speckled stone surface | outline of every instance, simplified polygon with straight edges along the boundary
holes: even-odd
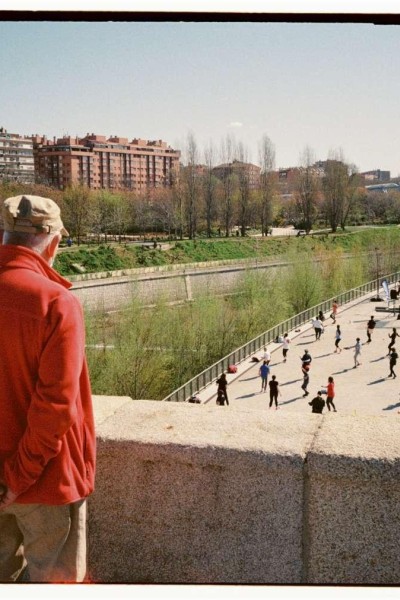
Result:
[[[320,416],[280,415],[278,411],[269,417],[255,411],[224,412],[221,407],[139,401],[122,403],[117,410],[110,399],[108,417],[98,425],[98,465],[96,490],[89,503],[89,577],[97,582],[167,583],[297,583],[302,575],[303,469],[305,453],[311,443]]]
[[[228,411],[218,406],[136,401],[126,398],[96,397],[95,404],[98,450],[96,489],[89,502],[89,578],[95,582],[153,583],[310,584],[399,584],[400,516],[400,419],[387,416],[318,415],[247,409]]]
[[[306,576],[309,583],[378,584],[399,584],[400,580],[400,420],[387,417],[356,417],[344,416],[336,419],[324,419],[307,458],[308,481],[306,485],[306,499],[308,510],[305,520],[307,555]]]

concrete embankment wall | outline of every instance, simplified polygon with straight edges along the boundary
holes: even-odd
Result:
[[[118,271],[108,277],[79,278],[74,276],[72,291],[78,296],[85,308],[107,310],[116,310],[126,305],[134,295],[148,304],[155,303],[160,297],[169,302],[182,302],[191,300],[207,292],[211,294],[227,294],[233,289],[249,270],[274,270],[287,266],[286,262],[259,264],[247,261],[241,261],[237,264],[231,265],[221,264],[217,266],[209,263],[205,263],[195,267],[191,266],[184,269],[180,266],[179,270],[149,268],[131,271],[127,276]]]
[[[89,500],[89,577],[96,582],[156,583],[361,584],[398,584],[400,579],[399,557],[400,543],[400,462],[399,453],[400,417],[371,417],[301,414],[270,411],[230,410],[225,407],[139,401],[123,398],[96,397],[95,404],[98,444],[98,464],[96,490]]]

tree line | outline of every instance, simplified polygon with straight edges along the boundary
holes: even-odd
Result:
[[[92,190],[82,185],[74,184],[61,191],[41,185],[27,185],[3,180],[0,185],[0,200],[19,193],[33,193],[52,197],[60,206],[66,226],[78,243],[89,233],[107,241],[107,235],[123,236],[129,233],[179,239],[188,238],[240,235],[244,237],[251,228],[266,236],[272,227],[292,225],[308,232],[315,228],[345,229],[347,224],[378,223],[400,223],[400,193],[394,190],[387,194],[367,192],[356,166],[345,159],[342,150],[331,151],[322,169],[317,170],[313,150],[307,146],[301,154],[298,167],[292,169],[290,181],[282,182],[275,166],[275,146],[266,134],[259,140],[258,151],[259,176],[255,186],[251,170],[234,166],[251,163],[249,149],[230,134],[222,139],[219,148],[211,141],[201,150],[193,134],[189,132],[184,149],[184,163],[173,179],[170,187],[149,188],[142,192],[110,189]],[[216,176],[215,166],[226,165]]]

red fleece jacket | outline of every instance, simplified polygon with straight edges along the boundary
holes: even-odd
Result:
[[[35,503],[58,505],[74,502],[87,496],[94,489],[95,457],[95,435],[90,385],[85,356],[85,334],[81,304],[69,290],[71,284],[50,267],[37,253],[20,246],[0,245],[0,475],[13,492],[18,493],[17,503]]]

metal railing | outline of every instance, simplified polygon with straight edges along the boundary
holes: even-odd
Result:
[[[331,311],[333,299],[337,299],[339,305],[344,305],[370,292],[377,292],[377,284],[385,278],[389,284],[400,279],[400,273],[398,272],[373,280],[358,287],[351,289],[326,300],[318,305],[309,308],[278,324],[235,350],[197,375],[162,400],[179,402],[185,401],[203,389],[216,380],[223,371],[227,371],[229,365],[240,363],[263,347],[275,341],[279,335],[280,336],[308,322],[317,315],[320,310],[324,313]]]

